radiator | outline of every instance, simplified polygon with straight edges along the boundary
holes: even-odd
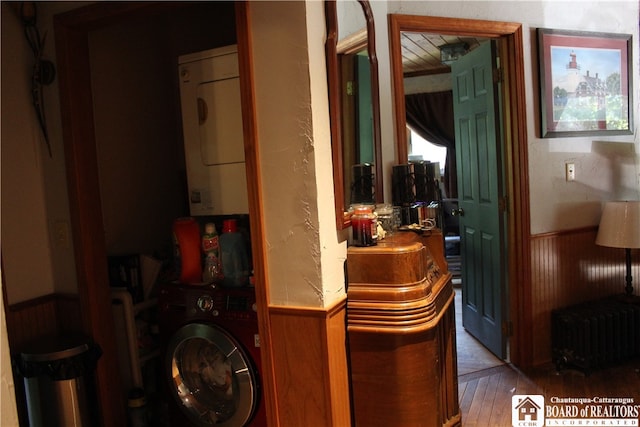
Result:
[[[640,356],[640,305],[628,303],[613,299],[606,299],[559,309],[552,311],[552,357],[557,369],[561,370],[568,367],[579,368],[588,374],[592,369],[608,366]]]

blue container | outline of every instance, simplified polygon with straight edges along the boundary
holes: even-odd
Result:
[[[235,219],[230,219],[223,222],[223,231],[219,238],[220,254],[223,279],[222,284],[227,287],[240,287],[247,286],[249,282],[250,269],[248,251],[243,237],[241,233],[237,231],[237,224]]]

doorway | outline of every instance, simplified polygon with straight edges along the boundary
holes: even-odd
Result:
[[[118,3],[104,2],[83,7],[55,17],[54,21],[59,72],[63,132],[76,263],[77,269],[79,302],[82,312],[82,328],[102,346],[103,354],[96,371],[98,379],[98,392],[104,425],[126,425],[117,358],[117,347],[113,323],[103,321],[112,317],[110,291],[106,261],[107,257],[99,184],[90,62],[89,33],[108,25],[152,16],[158,18],[164,12],[172,13],[191,4],[178,2],[156,3]],[[236,29],[241,69],[250,67],[248,57],[249,47],[246,3],[238,2],[232,5],[236,14]],[[250,225],[256,236],[254,249],[262,254],[262,226],[258,220]],[[248,178],[250,206],[257,198],[255,184],[257,177],[251,174]],[[257,159],[253,149],[246,160],[248,170],[256,170]],[[241,86],[249,88],[252,77],[243,72]],[[211,36],[210,27],[200,35],[202,43],[208,43]],[[265,305],[265,293],[261,290],[257,293],[258,305]],[[243,106],[253,104],[252,95],[243,94]],[[269,339],[268,334],[261,334],[263,343],[268,347]],[[248,137],[253,145],[254,132],[247,132]],[[247,122],[253,124],[255,119],[252,112]],[[210,46],[200,47],[194,46],[194,50],[202,50]],[[265,390],[270,388],[265,374]],[[256,213],[252,218],[260,217],[260,211]],[[260,266],[256,270],[265,270]],[[252,208],[259,210],[259,205]]]
[[[460,248],[460,234],[458,216],[451,216],[451,211],[458,208],[457,199],[451,198],[440,184],[442,197],[441,205],[443,222],[441,226],[445,247],[444,252],[449,271],[452,276],[452,283],[456,294],[455,299],[457,349],[458,375],[462,376],[504,364],[506,362],[492,353],[466,330],[463,325],[462,311],[463,307],[461,270],[462,266],[462,260]],[[440,166],[440,176],[444,176],[444,167],[446,163],[446,147],[439,146],[423,139],[420,135],[408,127],[410,146],[409,152],[410,159],[416,159],[433,162],[438,162]]]
[[[513,331],[509,338],[510,347],[509,356],[512,363],[525,366],[529,364],[529,344],[526,338],[531,323],[530,312],[520,305],[527,299],[526,295],[531,283],[526,274],[529,263],[529,214],[528,183],[526,177],[528,165],[526,153],[526,111],[523,80],[524,71],[522,61],[523,49],[521,25],[516,23],[485,21],[424,16],[390,15],[391,58],[393,73],[398,163],[406,163],[408,159],[408,149],[406,132],[405,87],[405,73],[403,67],[404,46],[402,40],[405,34],[413,33],[455,36],[462,38],[477,38],[494,39],[498,40],[504,79],[501,99],[502,105],[510,105],[509,111],[502,111],[502,118],[504,125],[505,203],[508,214],[506,227],[508,252],[504,267],[508,278],[507,295],[503,295],[504,306],[510,314],[508,321],[503,327],[504,331]]]
[[[464,328],[501,359],[506,357],[506,340],[502,326],[507,313],[504,308],[506,247],[503,225],[505,214],[499,201],[503,199],[503,142],[499,97],[501,87],[499,80],[494,78],[499,64],[494,41],[483,39],[472,39],[451,35],[448,40],[459,40],[465,47],[457,59],[447,62],[448,67],[443,67],[437,62],[432,74],[407,77],[407,83],[412,89],[410,94],[405,94],[408,126],[412,129],[410,160],[442,160],[433,157],[438,153],[423,151],[420,159],[415,158],[419,150],[416,134],[436,142],[446,152],[441,157],[445,159],[442,178],[440,209],[441,228],[444,235],[446,256],[455,281],[461,281],[463,321]],[[443,36],[429,33],[406,34],[402,35],[426,52],[435,49],[433,43],[442,43]],[[434,80],[441,83],[434,91]]]

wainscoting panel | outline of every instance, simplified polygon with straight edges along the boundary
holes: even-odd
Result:
[[[273,306],[269,308],[270,318],[272,357],[276,382],[278,419],[281,426],[331,426],[338,427],[351,425],[346,342],[346,299],[327,309],[296,307]]]
[[[19,352],[23,345],[40,336],[59,333],[63,331],[80,330],[81,326],[79,305],[77,296],[57,294],[50,294],[27,301],[7,306],[6,313],[7,332],[12,353]]]
[[[602,247],[595,244],[597,227],[579,229],[536,235],[532,236],[531,242],[532,296],[532,313],[535,333],[533,337],[533,363],[537,365],[551,361],[551,311],[556,308],[563,307],[611,295],[623,293],[625,285],[625,255],[623,249]],[[632,253],[632,273],[635,285],[634,289],[636,294],[640,294],[640,268],[639,251],[635,249]]]
[[[6,312],[7,332],[12,353],[20,351],[24,344],[37,337],[46,334],[52,334],[58,332],[56,313],[56,300],[54,295],[50,295],[10,306]]]

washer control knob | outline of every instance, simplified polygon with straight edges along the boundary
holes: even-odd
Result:
[[[197,307],[203,312],[210,312],[213,310],[214,302],[212,297],[208,295],[204,295],[200,297],[199,297],[197,301]]]

